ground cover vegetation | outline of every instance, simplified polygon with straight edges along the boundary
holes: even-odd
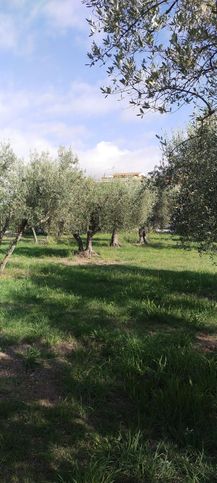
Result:
[[[216,269],[207,253],[201,257],[192,245],[188,251],[181,249],[177,236],[149,234],[149,244],[145,246],[135,244],[135,233],[120,232],[121,246],[116,250],[109,246],[110,234],[96,233],[95,241],[96,258],[83,258],[74,255],[75,241],[64,234],[59,241],[39,234],[37,245],[32,235],[24,235],[1,278],[0,329],[0,408],[1,430],[0,446],[1,464],[0,471],[1,481],[97,483],[102,482],[128,483],[159,482],[214,482],[217,474],[216,441],[217,310],[216,301]],[[8,240],[4,239],[0,250],[3,256]]]

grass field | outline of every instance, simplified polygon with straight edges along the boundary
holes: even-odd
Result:
[[[37,247],[29,237],[19,244],[0,281],[0,482],[80,483],[217,482],[217,268],[207,255],[200,257],[196,251],[183,251],[178,245],[176,239],[165,235],[152,236],[149,247],[140,247],[133,244],[134,235],[122,235],[122,247],[118,249],[109,248],[107,235],[96,236],[95,248],[99,256],[91,260],[79,259],[73,255],[74,247],[70,242],[45,244],[42,238]],[[6,247],[4,243],[1,247],[1,257]]]

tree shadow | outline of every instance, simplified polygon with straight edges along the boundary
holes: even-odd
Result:
[[[164,249],[175,250],[177,249],[185,251],[190,250],[192,249],[192,245],[188,244],[186,244],[184,245],[177,241],[176,243],[170,244],[169,245],[168,240],[162,241],[154,241],[150,240],[147,246],[148,246],[153,249]],[[146,245],[143,246],[146,248]]]
[[[57,264],[48,264],[32,267],[31,281],[32,289],[24,293],[14,292],[13,303],[0,305],[8,312],[9,317],[15,320],[25,319],[28,311],[28,322],[34,325],[34,320],[40,320],[42,313],[48,326],[61,332],[63,336],[69,334],[76,337],[89,336],[94,329],[115,328],[124,328],[139,333],[157,329],[161,326],[164,331],[166,328],[182,330],[215,332],[216,310],[216,274],[186,271],[178,272],[170,270],[158,270],[116,265],[77,265],[69,266]]]
[[[40,364],[34,370],[25,368],[25,355],[19,352],[23,349],[23,345],[18,344],[0,353],[0,412],[1,434],[1,481],[15,481],[48,482],[58,481],[58,473],[61,466],[62,477],[68,476],[71,472],[78,453],[80,452],[79,442],[86,439],[91,430],[85,417],[79,414],[79,406],[67,401],[64,386],[64,380],[68,369],[65,361],[58,357],[54,358],[52,353],[49,359],[42,360]],[[63,456],[64,448],[73,448],[71,463]]]
[[[38,245],[22,246],[18,246],[15,253],[17,257],[32,257],[38,258],[59,257],[68,257],[71,252],[72,252],[73,248],[74,247],[66,247],[62,248],[61,246],[62,245],[54,247],[52,246]]]
[[[166,317],[168,325],[172,324],[176,326],[176,322],[186,328],[189,323],[188,316],[188,310],[197,314],[204,311],[215,311],[213,305],[217,299],[216,290],[217,275],[209,273],[200,273],[189,271],[182,271],[146,269],[130,266],[110,265],[101,265],[65,266],[51,264],[39,268],[35,267],[31,277],[33,284],[43,290],[43,286],[48,287],[55,292],[56,291],[77,297],[77,301],[73,303],[73,310],[82,311],[83,320],[90,319],[90,313],[93,320],[101,319],[103,321],[109,319],[109,312],[112,320],[112,305],[122,312],[124,321],[134,321],[136,326],[137,320],[146,322],[149,320],[153,321],[155,317],[162,320]],[[61,302],[55,302],[55,297],[48,302],[53,306],[51,313],[62,312]],[[43,304],[43,293],[41,299],[37,293],[37,303]],[[198,330],[198,325],[196,321],[189,328],[194,327]],[[90,303],[95,304],[93,310]]]
[[[10,303],[1,304],[6,320],[15,327],[22,321],[23,325],[22,337],[7,334],[7,325],[0,337],[1,348],[9,357],[8,362],[0,361],[1,377],[0,417],[2,426],[2,481],[10,481],[11,475],[16,475],[21,482],[27,475],[30,481],[58,481],[58,474],[65,481],[72,481],[76,465],[84,466],[95,453],[94,438],[118,437],[120,430],[140,431],[149,439],[157,441],[163,438],[181,446],[196,449],[204,447],[204,451],[216,452],[215,402],[217,397],[216,382],[216,355],[212,353],[202,353],[194,346],[196,333],[202,330],[210,332],[214,329],[205,321],[201,323],[204,313],[210,310],[215,314],[216,288],[216,274],[147,269],[130,266],[112,265],[99,265],[66,266],[50,264],[32,266],[28,286],[25,290],[22,284],[10,290]],[[17,355],[17,349],[24,344],[42,347],[46,340],[48,356],[42,358],[41,365],[32,372],[23,373],[22,365],[25,361],[25,356],[22,352]],[[52,341],[57,335],[63,341],[75,340],[75,346],[68,352],[56,355]],[[50,397],[50,385],[54,391],[54,397]],[[48,386],[44,386],[40,381],[47,381]]]

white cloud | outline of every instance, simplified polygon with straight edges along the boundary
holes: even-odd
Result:
[[[113,99],[105,99],[101,94],[98,87],[84,82],[73,82],[69,88],[63,92],[58,91],[52,88],[42,91],[33,91],[25,89],[18,90],[12,87],[8,88],[0,88],[0,127],[1,125],[1,117],[4,122],[14,122],[18,120],[31,118],[34,122],[43,120],[57,120],[60,122],[65,119],[74,119],[74,123],[78,123],[78,118],[85,121],[89,118],[99,117],[119,110],[121,106]]]
[[[18,55],[28,55],[32,53],[37,43],[38,29],[38,21],[44,19],[46,26],[44,29],[44,33],[60,35],[70,29],[78,30],[76,32],[82,32],[86,31],[87,42],[88,40],[88,28],[86,20],[87,10],[80,0],[38,0],[35,2],[32,0],[0,0],[0,49],[8,50],[12,50]]]
[[[0,140],[10,140],[16,152],[20,155],[26,156],[30,148],[41,150],[55,148],[62,144],[72,145],[75,150],[83,147],[83,140],[88,138],[89,132],[83,123],[71,118],[65,118],[64,106],[59,105],[59,111],[57,115],[51,114],[52,108],[57,100],[54,90],[52,93],[48,92],[41,93],[33,92],[26,90],[17,90],[10,87],[5,89],[0,89]]]
[[[48,151],[55,157],[58,147],[61,143],[55,135],[55,141],[49,139],[49,133],[61,135],[61,130],[69,141],[61,144],[71,145],[74,152],[78,155],[81,167],[90,175],[99,178],[105,174],[108,175],[117,172],[125,172],[136,171],[146,173],[146,174],[154,168],[154,166],[160,162],[160,151],[155,147],[150,145],[139,149],[123,149],[115,143],[102,141],[92,148],[84,147],[83,141],[85,129],[79,128],[70,128],[60,124],[54,125],[42,125],[36,129],[31,125],[27,130],[6,128],[1,129],[1,141],[10,141],[13,148],[17,155],[21,157],[27,158],[30,151],[34,150],[43,151]],[[80,135],[80,142],[77,141]]]
[[[53,154],[55,153],[55,149],[49,141],[38,133],[34,132],[30,132],[32,130],[24,131],[17,129],[5,128],[0,130],[1,138],[1,142],[9,141],[15,152],[18,156],[26,158],[31,150],[45,151],[49,151]]]
[[[134,171],[149,172],[159,160],[161,155],[153,144],[154,134],[150,127],[141,134],[130,135],[127,140],[123,139],[118,141],[113,139],[109,142],[104,141],[100,121],[101,117],[110,113],[110,123],[114,116],[119,117],[121,112],[121,104],[116,102],[114,98],[105,101],[97,87],[84,82],[74,82],[65,94],[58,92],[53,88],[43,92],[37,92],[10,88],[0,89],[0,139],[10,140],[17,154],[26,156],[30,149],[49,150],[53,153],[60,144],[71,145],[74,151],[78,154],[82,167],[90,174],[98,176],[114,171]],[[93,147],[88,147],[93,134],[96,138],[97,132],[91,122],[93,117],[98,124],[98,143]],[[108,132],[105,136],[108,140]]]
[[[84,125],[69,125],[59,122],[50,122],[35,123],[29,122],[26,126],[12,127],[0,127],[0,142],[9,141],[17,155],[25,158],[31,150],[45,151],[47,150],[51,152],[54,156],[58,148],[61,145],[71,146],[76,154],[78,149],[83,149],[84,145],[83,139],[88,138],[88,133]]]
[[[7,2],[0,0],[0,49],[11,51],[19,56],[32,54],[35,46],[36,36],[33,26],[34,15],[33,14],[33,3],[29,4],[29,0],[8,0]]]
[[[36,123],[34,127],[38,129],[46,135],[50,134],[54,135],[56,139],[60,141],[62,140],[62,143],[66,142],[68,143],[70,139],[74,141],[80,135],[84,136],[86,134],[86,130],[84,126],[82,125],[73,125],[67,124],[63,122],[55,122],[49,121],[51,122],[46,122]],[[31,125],[34,126],[34,124]]]
[[[18,37],[18,30],[15,23],[14,19],[9,15],[1,13],[0,16],[0,48],[3,49],[12,49],[16,48]]]
[[[99,116],[117,110],[121,107],[114,98],[105,99],[103,95],[101,94],[99,85],[92,85],[85,82],[80,82],[75,81],[71,85],[67,92],[62,93],[58,93],[51,90],[51,91],[44,94],[41,99],[43,102],[44,108],[47,113],[55,115],[74,114],[85,117],[90,116]]]
[[[113,142],[100,141],[94,148],[81,151],[78,151],[78,155],[80,160],[81,166],[86,169],[87,173],[99,177],[105,174],[111,174],[114,172],[124,172],[137,171],[147,173],[154,168],[155,165],[159,163],[160,159],[160,151],[154,146],[149,145],[140,149],[123,149]]]
[[[15,120],[17,116],[23,115],[25,113],[26,109],[31,108],[31,98],[26,91],[22,90],[2,89],[0,92],[0,126],[2,121],[5,126],[5,122]]]
[[[86,13],[86,9],[80,0],[47,0],[41,10],[38,10],[38,13],[45,16],[50,24],[55,27],[62,30],[66,30],[70,28],[82,29],[82,30],[86,28],[86,23],[85,19]]]
[[[26,6],[29,1],[30,0],[8,0],[7,2],[7,6],[10,8],[21,8],[25,6]],[[1,4],[3,5],[5,4],[5,0],[1,0],[0,2],[0,6]]]

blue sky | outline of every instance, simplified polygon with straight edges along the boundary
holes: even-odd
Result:
[[[115,97],[104,98],[100,91],[100,86],[105,84],[106,71],[99,67],[91,69],[85,65],[88,61],[86,54],[90,45],[87,25],[85,19],[89,14],[80,0],[0,0],[0,63],[1,67],[0,88],[0,117],[1,141],[10,140],[17,154],[26,157],[31,149],[41,150],[48,149],[54,154],[59,145],[71,146],[80,159],[80,164],[89,174],[98,176],[116,171],[140,171],[146,173],[152,169],[160,160],[159,146],[155,134],[160,134],[184,127],[188,119],[189,109],[184,109],[176,114],[164,115],[149,113],[141,120],[124,99],[121,103]]]

